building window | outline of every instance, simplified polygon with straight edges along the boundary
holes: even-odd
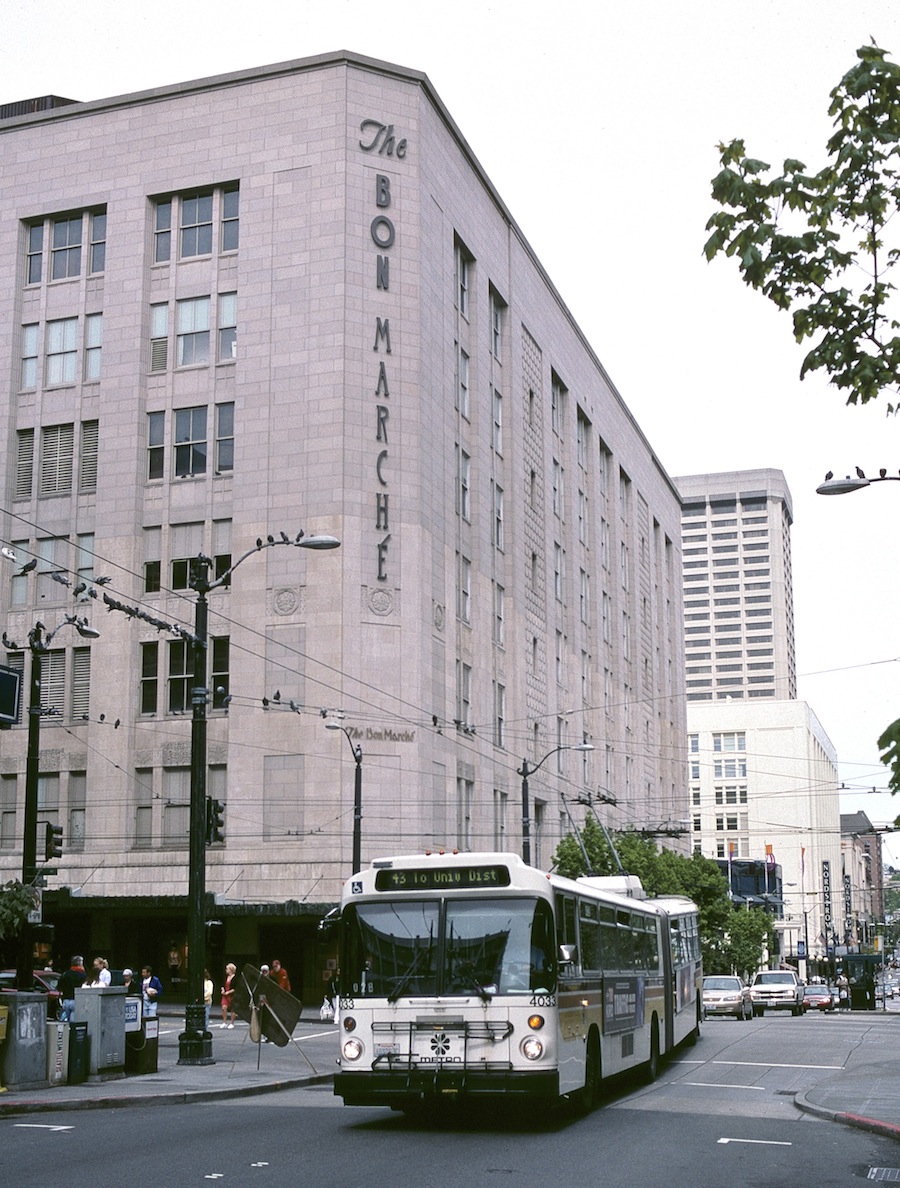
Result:
[[[577,464],[583,469],[587,469],[588,449],[589,423],[579,408],[576,429],[576,448]]]
[[[167,712],[172,713],[184,713],[191,709],[190,689],[193,682],[193,666],[192,649],[187,641],[181,639],[168,642],[168,655]]]
[[[234,184],[224,189],[222,197],[222,253],[236,251],[239,245],[239,206],[240,198],[238,185]]]
[[[493,544],[500,551],[504,551],[504,507],[503,490],[498,484],[493,484]]]
[[[52,224],[51,268],[51,279],[56,280],[76,277],[80,274],[81,262],[82,228],[83,216],[79,214],[75,216],[54,220]]]
[[[88,719],[90,706],[90,647],[78,647],[72,649],[72,675],[70,701],[70,719],[75,722]]]
[[[502,648],[505,642],[505,593],[503,585],[494,582],[494,591],[493,642]]]
[[[168,363],[168,303],[159,303],[150,306],[150,372],[156,372],[165,371]]]
[[[208,363],[209,359],[210,299],[205,297],[180,300],[176,303],[176,363],[177,367],[192,366]]]
[[[471,719],[471,688],[472,668],[463,661],[457,660],[456,666],[457,670],[457,719],[456,723],[458,728],[467,728]]]
[[[589,623],[590,607],[590,581],[589,574],[585,571],[581,569],[580,574],[579,608],[581,621],[584,623]]]
[[[555,373],[551,373],[551,430],[559,437],[562,433],[566,388]]]
[[[493,796],[494,815],[493,827],[494,849],[498,852],[504,852],[507,847],[508,825],[508,794],[495,788]]]
[[[471,622],[471,561],[461,554],[457,554],[458,560],[458,619],[467,624]]]
[[[210,691],[212,709],[226,710],[230,700],[229,690],[230,676],[230,637],[212,637],[210,650],[211,662],[211,687]]]
[[[554,514],[561,519],[562,516],[563,492],[563,469],[560,463],[555,459],[553,459],[551,472],[552,478],[552,509]]]
[[[189,844],[190,830],[190,785],[191,771],[190,767],[168,767],[163,769],[163,842],[168,845],[185,847]]]
[[[26,285],[41,283],[43,270],[43,254],[44,224],[41,222],[27,227],[26,262]]]
[[[175,411],[175,477],[199,476],[206,473],[207,459],[207,408],[202,406]]]
[[[745,732],[722,732],[724,733],[713,733],[713,752],[742,751],[746,751]]]
[[[81,440],[79,464],[79,477],[78,490],[83,493],[91,493],[96,491],[97,487],[99,442],[99,420],[81,422]]]
[[[18,430],[17,439],[17,462],[15,499],[25,499],[31,497],[33,489],[34,443],[34,429]]]
[[[469,418],[469,355],[459,346],[457,355],[458,361],[457,407],[460,414],[465,418]]]
[[[180,254],[181,258],[212,254],[212,244],[213,195],[211,191],[180,198]]]
[[[21,386],[22,390],[31,390],[37,387],[38,362],[38,324],[29,324],[22,327],[22,353]]]
[[[48,386],[74,383],[76,379],[77,335],[78,318],[68,318],[55,321],[48,322],[46,338],[46,381]]]
[[[149,480],[162,479],[164,475],[164,454],[165,412],[153,412],[148,414],[148,467],[147,476]]]
[[[41,434],[41,446],[40,495],[49,495],[70,492],[72,488],[74,441],[74,426],[69,424],[43,428]]]
[[[502,455],[503,450],[502,445],[503,412],[502,395],[497,389],[493,389],[493,437],[492,442],[494,451],[498,454]]]
[[[491,324],[490,328],[491,338],[491,354],[496,361],[502,361],[503,338],[503,327],[506,304],[492,288],[490,302],[490,314]]]
[[[471,258],[461,243],[457,243],[455,252],[456,278],[457,307],[461,316],[469,318]]]
[[[458,777],[457,782],[457,828],[458,848],[463,851],[470,851],[472,839],[471,834],[473,801],[474,795],[474,781]]]
[[[102,329],[103,317],[101,313],[86,315],[85,322],[84,359],[83,376],[85,381],[93,381],[100,379],[101,369]]]
[[[494,682],[494,743],[497,747],[504,748],[505,708],[505,686],[498,682]]]
[[[587,498],[584,491],[579,489],[578,494],[577,512],[578,528],[578,538],[581,543],[585,545],[587,538]]]
[[[216,474],[230,473],[234,467],[234,402],[228,402],[217,405],[215,410],[216,422],[216,453],[215,470]]]
[[[553,550],[553,563],[554,595],[558,601],[563,601],[564,588],[563,573],[563,551],[562,546],[558,543],[554,543]]]
[[[154,205],[154,263],[169,262],[172,252],[172,227],[177,224],[179,235],[179,258],[184,259],[213,254],[213,229],[218,219],[220,226],[220,249],[222,253],[237,250],[239,238],[239,187],[236,182],[223,187],[158,199]]]
[[[464,520],[469,521],[471,512],[470,501],[470,457],[466,451],[457,445],[458,480],[458,489],[457,512]]]
[[[105,272],[106,231],[107,227],[107,220],[106,211],[90,214],[90,240],[89,273],[94,274]]]
[[[218,362],[231,361],[236,358],[237,350],[237,294],[233,292],[218,295]]]

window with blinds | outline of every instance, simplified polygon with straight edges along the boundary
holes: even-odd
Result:
[[[46,427],[42,431],[40,494],[47,495],[70,492],[72,488],[74,445],[74,425],[69,424]]]

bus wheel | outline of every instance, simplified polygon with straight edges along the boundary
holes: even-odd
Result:
[[[585,1083],[583,1089],[577,1094],[575,1103],[577,1112],[583,1116],[589,1113],[596,1107],[599,1097],[601,1074],[601,1058],[599,1040],[596,1032],[592,1031],[588,1037],[585,1067]]]
[[[650,1048],[650,1053],[649,1058],[644,1067],[644,1081],[649,1084],[654,1082],[657,1078],[659,1071],[660,1053],[658,1023],[655,1018],[651,1025]]]

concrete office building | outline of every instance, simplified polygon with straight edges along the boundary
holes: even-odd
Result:
[[[837,761],[833,745],[809,705],[797,699],[790,537],[792,518],[790,491],[780,470],[764,469],[676,478],[683,499],[682,522],[689,769],[694,848],[710,858],[763,862],[780,873],[769,888],[768,907],[779,916],[780,954],[796,956],[806,947],[810,956],[823,957],[836,938],[834,919],[842,867]]]
[[[225,838],[208,851],[212,959],[279,956],[318,989],[317,919],[335,902],[352,863],[354,748],[362,747],[361,858],[438,846],[520,849],[523,838],[520,765],[544,763],[529,781],[532,860],[545,867],[567,823],[561,796],[605,795],[608,824],[644,827],[686,816],[679,494],[425,75],[343,52],[84,104],[51,100],[8,108],[0,127],[2,179],[0,354],[4,361],[2,539],[19,560],[0,585],[11,663],[28,669],[26,638],[38,618],[51,631],[75,612],[103,634],[89,643],[64,624],[43,661],[39,818],[62,825],[65,849],[44,901],[60,946],[163,964],[171,944],[183,947],[191,757],[192,558],[208,555],[214,578],[270,535],[331,534],[342,542],[332,553],[263,546],[209,597],[208,795],[225,804]],[[0,876],[13,877],[20,865],[27,732],[21,726],[0,736]],[[97,592],[142,613],[105,613]],[[594,752],[570,752],[586,738]]]

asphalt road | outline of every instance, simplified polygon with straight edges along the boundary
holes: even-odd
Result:
[[[458,1188],[462,1185],[567,1188],[795,1188],[799,1184],[841,1188],[865,1181],[873,1168],[900,1173],[900,1144],[801,1114],[793,1104],[793,1093],[840,1062],[849,1044],[879,1044],[877,1018],[867,1017],[865,1033],[854,1018],[769,1016],[747,1023],[708,1020],[699,1043],[665,1066],[655,1085],[616,1084],[598,1111],[578,1119],[563,1109],[540,1116],[506,1115],[489,1106],[466,1118],[449,1111],[439,1120],[414,1120],[383,1110],[345,1108],[326,1085],[219,1103],[25,1116],[0,1121],[2,1183],[55,1185],[146,1182],[156,1188],[193,1188],[217,1179],[238,1186],[273,1183],[351,1188],[369,1184],[403,1188]]]

